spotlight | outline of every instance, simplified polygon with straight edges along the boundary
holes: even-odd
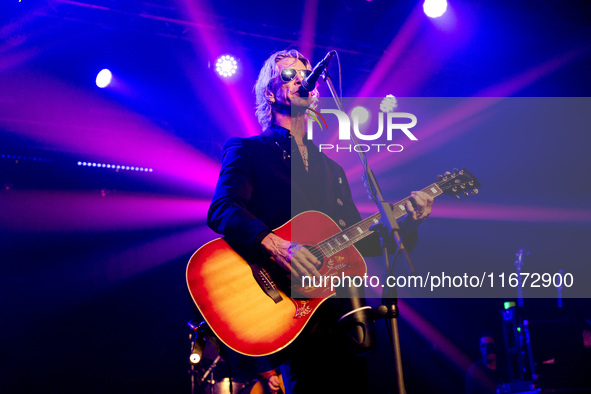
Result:
[[[233,56],[227,55],[223,55],[217,59],[216,64],[216,72],[221,76],[226,78],[230,77],[236,73],[237,69],[237,62]]]
[[[112,78],[112,74],[110,70],[106,69],[102,69],[97,75],[96,80],[96,85],[100,88],[104,88],[108,86],[111,82]]]
[[[437,18],[441,16],[446,12],[447,6],[447,0],[425,0],[423,6],[424,11],[427,16],[431,18]]]

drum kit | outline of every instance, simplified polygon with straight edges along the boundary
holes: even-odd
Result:
[[[229,366],[219,355],[213,360],[209,359],[205,357],[197,368],[195,372],[199,377],[196,379],[198,383],[197,385],[199,389],[194,392],[202,394],[264,394],[264,386],[255,376],[240,372],[234,369],[231,370],[231,377],[229,371]]]

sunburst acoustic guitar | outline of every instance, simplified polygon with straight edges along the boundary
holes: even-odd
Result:
[[[279,285],[280,281],[264,268],[266,263],[250,264],[229,246],[226,241],[220,238],[207,243],[195,252],[188,263],[186,274],[187,284],[192,297],[201,314],[215,335],[226,345],[233,350],[248,356],[260,356],[272,354],[281,350],[294,341],[304,328],[319,305],[334,294],[329,287],[283,287]],[[380,214],[375,214],[342,231],[332,219],[320,212],[310,211],[300,214],[274,231],[278,236],[305,246],[318,256],[323,265],[319,270],[322,277],[333,276],[363,276],[366,272],[366,265],[361,255],[353,245],[373,232],[369,227],[379,222]],[[476,194],[480,184],[469,171],[463,169],[448,173],[422,191],[434,197],[444,194],[458,197],[471,191]],[[397,219],[406,214],[405,205],[409,197],[391,205]],[[292,298],[290,290],[305,297]]]

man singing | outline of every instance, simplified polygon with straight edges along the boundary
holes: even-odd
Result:
[[[270,257],[276,264],[297,279],[303,276],[319,276],[320,261],[307,249],[278,236],[272,231],[291,219],[292,215],[311,210],[324,212],[344,229],[360,221],[361,217],[353,201],[350,188],[343,168],[318,150],[311,140],[305,139],[305,108],[310,106],[310,96],[316,96],[316,91],[309,93],[301,88],[301,81],[311,73],[310,62],[296,50],[275,52],[263,65],[254,89],[256,96],[256,114],[263,130],[262,134],[249,138],[231,138],[224,147],[222,167],[213,200],[208,213],[208,225],[215,231],[223,235],[236,250],[245,255]],[[308,332],[301,335],[287,350],[290,361],[281,367],[287,393],[340,392],[365,392],[367,384],[362,359],[348,354],[335,329],[340,313],[338,304],[329,300],[323,304],[308,325]],[[400,227],[407,250],[416,240],[416,228],[430,215],[433,198],[422,192],[411,192],[413,203],[407,202],[408,215]],[[378,255],[380,251],[379,242],[376,236],[367,238],[356,245],[363,255]],[[268,387],[277,390],[276,379],[270,378]]]

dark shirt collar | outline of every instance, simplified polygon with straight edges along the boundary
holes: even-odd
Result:
[[[266,135],[270,135],[273,133],[281,137],[278,140],[287,150],[289,145],[284,145],[282,144],[292,144],[292,149],[296,149],[296,141],[292,137],[290,130],[276,124],[272,124],[264,133]],[[303,138],[303,143],[309,146],[309,147],[314,146],[313,142],[307,139],[308,138]]]
[[[271,129],[277,133],[285,138],[287,138],[291,139],[291,137],[290,130],[276,124],[272,124],[270,127]]]

